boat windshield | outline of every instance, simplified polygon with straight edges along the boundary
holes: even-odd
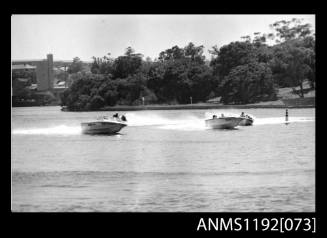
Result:
[[[98,115],[97,120],[108,120],[108,116],[99,116]]]
[[[122,118],[116,117],[101,116],[99,116],[98,115],[97,120],[102,121],[116,121],[118,122],[127,121],[125,117],[125,120],[120,119]]]

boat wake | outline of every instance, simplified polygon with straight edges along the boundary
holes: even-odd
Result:
[[[204,130],[206,129],[204,119],[193,119],[191,120],[182,120],[177,122],[173,124],[166,125],[162,125],[158,127],[159,129],[174,130],[182,130],[189,131],[200,130]]]
[[[180,116],[176,118],[169,118],[156,114],[151,114],[139,115],[132,113],[127,113],[128,122],[128,126],[152,126],[156,128],[162,129],[179,130],[200,130],[205,129],[204,118],[200,118],[195,116],[188,115],[182,116]]]
[[[14,129],[12,132],[12,134],[16,134],[35,135],[73,135],[80,134],[81,132],[81,127],[79,126],[71,126],[62,125],[53,127],[45,128],[39,128],[19,129]]]
[[[128,123],[129,126],[154,126],[155,128],[169,130],[184,130],[188,131],[199,130],[204,130],[208,129],[205,125],[205,119],[210,118],[214,115],[221,115],[216,113],[210,112],[206,112],[203,116],[199,117],[189,115],[184,117],[172,118],[167,118],[157,114],[149,114],[139,115],[132,113],[127,113]],[[249,114],[248,115],[255,119],[254,120],[253,126],[259,125],[280,124],[285,124],[285,117],[277,117],[257,118],[253,115]],[[301,122],[310,122],[315,121],[314,117],[289,117],[288,123]],[[240,113],[226,112],[222,112],[226,116],[233,116],[238,117]]]
[[[139,115],[135,113],[127,113],[128,127],[133,127],[150,126],[158,129],[171,130],[178,130],[191,131],[204,130],[208,129],[205,125],[204,120],[211,117],[207,112],[202,117],[198,117],[190,115],[184,116],[180,116],[177,118],[168,118],[161,115],[155,114],[149,114]],[[78,125],[74,126],[61,125],[52,127],[44,128],[29,128],[13,129],[11,134],[34,135],[77,135],[82,133],[81,127]],[[251,115],[254,119],[253,126],[259,126],[273,124],[285,124],[285,117],[280,117],[258,118]],[[289,117],[288,123],[300,123],[311,122],[315,121],[315,117]],[[226,113],[225,116],[236,116],[236,114]]]
[[[277,124],[282,124],[286,123],[285,118],[286,117],[274,117],[270,118],[254,118],[254,122],[253,125],[260,125]],[[289,123],[302,122],[312,122],[316,120],[312,117],[289,117],[287,122]]]

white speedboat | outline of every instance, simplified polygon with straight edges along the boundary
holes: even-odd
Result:
[[[250,116],[245,116],[244,118],[243,116],[243,120],[238,124],[241,126],[251,126],[252,125],[254,121],[253,118],[249,117]]]
[[[82,131],[82,133],[87,134],[114,134],[120,131],[123,127],[127,126],[126,121],[119,119],[121,118],[115,117],[109,118],[105,116],[105,117],[98,118],[96,121],[90,122],[85,122],[81,123]]]
[[[239,117],[225,117],[225,116],[217,118],[216,116],[213,116],[213,118],[205,120],[205,122],[206,126],[211,128],[214,129],[232,129],[239,125],[239,123],[245,118]]]

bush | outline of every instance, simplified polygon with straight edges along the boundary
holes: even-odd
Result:
[[[92,97],[89,103],[88,108],[88,109],[93,110],[99,109],[105,105],[105,101],[104,100],[101,96],[97,95],[96,95]]]

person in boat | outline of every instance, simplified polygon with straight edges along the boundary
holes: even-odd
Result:
[[[119,118],[119,117],[118,113],[116,113],[112,116],[115,118]]]
[[[217,118],[217,116],[215,115],[213,115],[213,119]]]
[[[240,116],[241,117],[245,117],[245,115],[243,111]]]
[[[127,121],[126,117],[123,115],[121,117],[122,122],[123,121]]]
[[[221,118],[224,118],[224,114],[221,114]]]

